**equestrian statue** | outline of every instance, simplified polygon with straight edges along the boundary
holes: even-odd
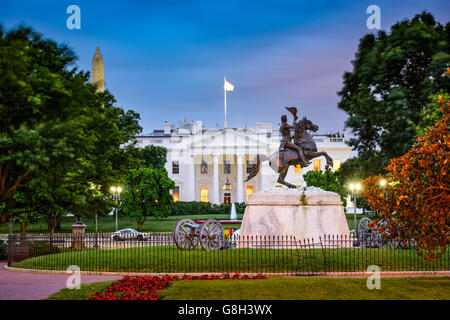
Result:
[[[327,153],[323,151],[318,152],[316,144],[308,131],[316,132],[318,127],[305,117],[298,122],[297,109],[294,107],[285,107],[293,115],[294,119],[292,126],[288,123],[286,114],[281,116],[281,127],[280,125],[281,140],[279,150],[268,157],[263,154],[258,154],[256,158],[256,163],[251,169],[246,181],[250,180],[256,176],[260,169],[261,161],[269,161],[269,166],[275,171],[279,173],[277,182],[291,188],[296,188],[296,186],[285,181],[289,166],[299,165],[303,168],[310,165],[309,160],[322,156],[326,158],[326,169],[332,166],[333,162],[331,157]],[[294,130],[294,137],[291,136],[291,130]]]

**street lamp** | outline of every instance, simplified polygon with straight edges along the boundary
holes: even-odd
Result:
[[[112,186],[110,189],[110,190],[113,195],[113,199],[116,203],[115,210],[116,219],[115,220],[116,227],[116,231],[118,231],[118,203],[120,200],[120,193],[122,192],[122,188],[119,186]]]
[[[361,185],[359,183],[353,184],[352,182],[349,186],[351,192],[354,198],[354,225],[355,231],[356,233],[356,228],[357,224],[356,219],[356,195],[359,191],[361,189]]]
[[[95,240],[94,247],[97,248],[98,246],[98,216],[97,209],[95,209],[94,217],[95,231]],[[100,187],[101,186],[96,186],[95,184],[91,183],[91,190],[99,189]]]

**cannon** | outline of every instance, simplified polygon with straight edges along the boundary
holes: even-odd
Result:
[[[372,220],[367,217],[363,217],[359,222],[356,228],[356,232],[357,242],[360,247],[377,248],[389,249],[393,249],[404,248],[402,249],[414,248],[416,242],[412,240],[405,242],[398,240],[393,240],[389,238],[392,231],[385,227],[385,231],[382,234],[378,229],[371,226]],[[386,222],[383,220],[378,221],[378,226],[385,226]],[[400,226],[397,230],[397,232],[400,232]]]
[[[218,221],[214,219],[207,219],[204,223],[200,224],[190,219],[182,219],[177,224],[174,230],[173,238],[177,247],[182,250],[191,250],[196,248],[200,244],[203,250],[209,251],[225,249],[231,246],[229,242],[225,240],[223,225]]]

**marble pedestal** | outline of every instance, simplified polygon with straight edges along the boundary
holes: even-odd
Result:
[[[243,219],[239,247],[280,247],[304,244],[315,248],[322,247],[351,247],[350,234],[340,197],[337,193],[327,191],[314,187],[306,187],[299,189],[291,189],[284,187],[273,187],[250,195]]]

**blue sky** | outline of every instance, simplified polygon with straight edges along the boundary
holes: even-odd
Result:
[[[139,112],[144,134],[161,127],[166,120],[173,123],[184,120],[202,120],[207,127],[223,127],[223,76],[236,86],[234,91],[227,94],[229,127],[252,127],[256,121],[270,121],[277,125],[286,105],[299,107],[301,115],[306,115],[320,127],[320,132],[342,131],[347,115],[336,107],[339,99],[336,93],[342,86],[342,73],[350,70],[359,39],[365,34],[373,31],[366,28],[366,7],[376,3],[381,9],[381,28],[387,30],[397,21],[412,17],[423,10],[430,11],[442,25],[449,21],[450,1],[299,1],[244,1],[240,0],[216,1],[212,0],[194,1],[163,0],[147,1],[142,0],[128,1],[23,1],[17,0],[0,2],[0,23],[9,29],[23,23],[32,26],[47,37],[68,44],[78,55],[77,65],[84,70],[90,70],[95,47],[99,45],[104,59],[106,88],[115,95],[119,106]],[[81,10],[81,30],[68,30],[66,26],[67,6],[77,4]]]

